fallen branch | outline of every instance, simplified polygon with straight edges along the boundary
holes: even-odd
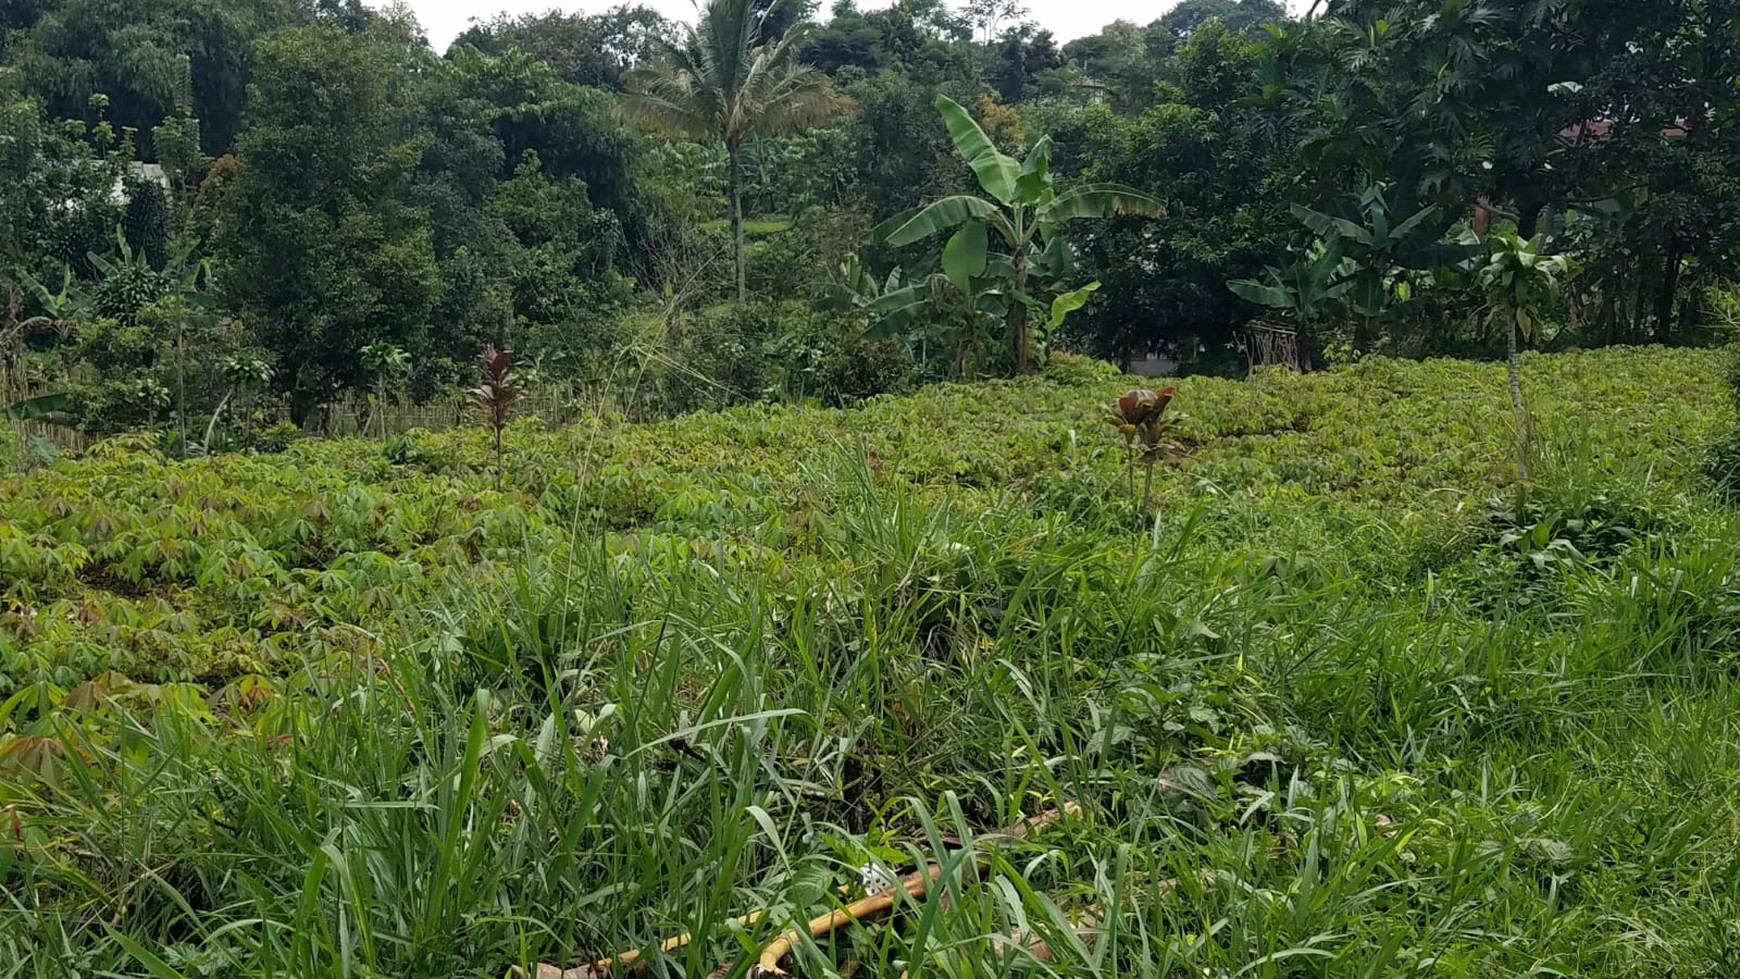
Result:
[[[810,938],[819,939],[844,926],[886,912],[894,907],[897,894],[902,892],[915,899],[924,898],[929,888],[941,875],[941,867],[932,861],[924,868],[907,875],[897,884],[828,914],[812,919],[806,927]],[[780,936],[763,948],[756,964],[749,972],[748,979],[785,979],[790,976],[780,964],[790,953],[800,937],[795,930]],[[1071,803],[1058,810],[1050,810],[989,836],[1024,838],[1061,819],[1066,812],[1072,815],[1079,814],[1080,808]],[[989,854],[983,847],[978,847],[976,859],[981,866]]]
[[[821,938],[846,925],[882,914],[893,908],[898,894],[903,893],[914,899],[923,898],[941,873],[941,866],[934,862],[907,875],[894,885],[809,921],[806,927],[810,939]],[[516,965],[509,970],[509,979],[610,979],[619,970],[634,969],[644,964],[642,952],[635,948],[588,964],[565,970],[547,963],[539,963],[530,975]],[[802,938],[795,929],[782,934],[763,948],[749,974],[749,979],[785,978],[790,976],[780,965]],[[998,837],[1025,838],[1060,820],[1066,815],[1079,816],[1081,809],[1072,802],[1058,809],[1053,809],[981,838],[987,840]],[[663,941],[659,947],[661,952],[668,953],[691,943],[692,935],[686,932]],[[745,927],[757,923],[768,914],[764,909],[732,919],[735,925]],[[989,852],[981,846],[977,848],[977,861],[982,865]]]
[[[607,979],[615,974],[617,968],[634,968],[640,966],[643,953],[638,949],[631,949],[586,965],[564,970],[557,966],[546,963],[539,963],[530,977],[518,966],[511,967],[508,979]],[[661,942],[659,948],[662,953],[668,953],[685,946],[692,940],[692,934],[685,932]],[[760,910],[732,919],[733,924],[740,926],[753,925],[767,915],[765,910]]]

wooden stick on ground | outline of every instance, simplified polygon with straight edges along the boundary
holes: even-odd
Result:
[[[894,907],[897,893],[902,892],[915,899],[924,897],[942,871],[934,861],[922,869],[907,875],[897,884],[807,922],[807,931],[812,939],[823,937],[845,925],[881,914]],[[516,965],[509,970],[509,979],[608,979],[620,969],[633,969],[643,964],[641,950],[633,949],[568,970],[541,962],[530,975]],[[763,948],[748,978],[789,977],[780,964],[802,938],[794,930],[782,934]],[[1049,810],[1012,826],[986,835],[985,839],[999,837],[1024,838],[1062,819],[1064,815],[1080,815],[1081,809],[1073,803],[1067,803],[1059,809]],[[668,953],[689,944],[693,937],[686,932],[661,942],[660,951]],[[767,915],[764,909],[733,919],[738,926],[753,925]],[[980,847],[977,859],[981,862],[989,855]]]
[[[643,955],[640,949],[631,949],[588,964],[565,970],[547,963],[539,963],[530,975],[518,966],[513,966],[509,972],[509,979],[607,979],[615,974],[617,969],[630,969],[639,967]],[[668,953],[685,946],[692,940],[692,934],[685,932],[661,942],[659,951]],[[760,910],[732,919],[733,923],[739,926],[753,925],[766,915],[765,910]]]
[[[941,875],[941,866],[933,862],[922,869],[906,876],[898,884],[808,922],[807,931],[812,939],[824,937],[840,927],[886,912],[894,907],[897,893],[903,892],[915,899],[922,898]],[[801,938],[795,930],[781,935],[763,948],[754,967],[749,972],[748,979],[787,979],[791,975],[780,966]],[[1024,838],[1061,819],[1066,812],[1072,815],[1079,814],[1079,807],[1070,802],[1060,810],[1049,810],[989,836]],[[981,846],[975,858],[981,865],[989,854]]]

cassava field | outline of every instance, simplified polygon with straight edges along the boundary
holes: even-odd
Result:
[[[641,950],[618,974],[744,976],[779,934],[935,859],[938,883],[777,958],[779,969],[817,976],[1486,977],[1719,977],[1740,975],[1740,520],[1702,481],[1701,452],[1734,418],[1715,352],[1612,349],[1523,358],[1525,392],[1537,423],[1528,492],[1517,489],[1503,365],[1373,359],[1328,373],[1180,383],[1178,452],[1158,465],[1149,517],[1104,406],[1131,383],[1073,359],[1025,382],[938,386],[850,410],[748,408],[642,426],[602,421],[551,433],[529,418],[509,429],[499,481],[487,432],[297,443],[281,456],[228,455],[179,464],[124,438],[0,486],[0,977],[481,977]],[[986,834],[1051,811],[1062,817],[1019,841]]]

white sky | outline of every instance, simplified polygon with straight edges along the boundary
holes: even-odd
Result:
[[[466,28],[471,19],[487,20],[500,11],[516,15],[558,9],[569,11],[600,12],[618,4],[623,0],[402,0],[416,15],[436,52],[443,52],[454,37]],[[1121,18],[1144,24],[1158,18],[1179,0],[1024,0],[1032,19],[1051,31],[1060,42],[1095,33],[1106,24]],[[669,18],[693,21],[695,8],[693,0],[643,0]],[[1309,0],[1286,0],[1289,8],[1299,13],[1309,5]],[[860,5],[863,10],[887,5],[879,0],[864,0]],[[818,13],[825,18],[829,1],[818,4]],[[386,6],[390,0],[368,0],[374,6]]]

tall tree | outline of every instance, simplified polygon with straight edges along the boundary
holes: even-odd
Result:
[[[1522,239],[1556,231],[1552,218],[1573,210],[1586,219],[1579,232],[1604,224],[1619,230],[1609,249],[1617,275],[1591,274],[1586,284],[1608,283],[1603,303],[1619,293],[1637,293],[1636,333],[1651,316],[1663,333],[1671,321],[1683,263],[1714,258],[1729,269],[1726,206],[1736,179],[1734,62],[1740,58],[1740,37],[1732,28],[1732,4],[1690,0],[1457,0],[1332,0],[1324,19],[1286,31],[1270,45],[1261,97],[1300,135],[1301,192],[1323,202],[1376,179],[1391,182],[1449,214],[1472,215],[1479,201],[1513,220]],[[1617,278],[1647,268],[1623,287]]]
[[[1184,0],[1162,16],[1161,23],[1181,38],[1187,38],[1209,20],[1218,19],[1229,31],[1240,32],[1271,22],[1286,20],[1286,9],[1275,0]]]
[[[423,149],[412,127],[402,86],[414,75],[403,59],[410,53],[398,38],[322,26],[284,30],[261,41],[249,102],[251,125],[237,148],[241,166],[225,194],[225,215],[217,236],[221,290],[276,358],[280,383],[292,396],[293,413],[299,422],[336,391],[365,381],[359,351],[375,341],[414,350],[441,289],[427,209],[410,203],[408,190]]]
[[[252,46],[257,38],[278,27],[310,23],[317,15],[317,6],[302,0],[59,0],[41,5],[27,27],[0,44],[4,59],[22,68],[51,116],[81,118],[93,93],[108,97],[108,116],[117,125],[145,131],[171,114],[189,114],[200,118],[207,151],[223,153],[240,129],[247,81],[252,69]]]
[[[1254,311],[1225,288],[1226,279],[1254,275],[1278,256],[1296,226],[1286,207],[1295,168],[1287,145],[1263,132],[1247,103],[1257,88],[1258,44],[1212,21],[1195,31],[1158,69],[1160,103],[1133,117],[1119,117],[1099,106],[1083,111],[1075,132],[1054,128],[1062,160],[1076,160],[1083,179],[1116,181],[1165,194],[1168,220],[1154,223],[1118,219],[1083,242],[1083,271],[1102,282],[1109,301],[1090,305],[1070,326],[1076,337],[1104,356],[1122,361],[1132,350],[1167,351],[1184,361],[1202,352],[1211,358],[1231,345]]]
[[[848,111],[851,103],[823,73],[798,59],[806,36],[805,24],[791,25],[778,39],[766,40],[762,27],[768,10],[758,15],[755,0],[711,0],[697,25],[689,28],[681,44],[666,44],[655,62],[629,72],[625,79],[628,89],[627,110],[638,118],[687,138],[720,140],[725,146],[731,186],[731,213],[739,303],[747,298],[745,237],[743,226],[743,174],[740,153],[747,138],[795,134]]]
[[[648,6],[623,4],[598,15],[570,14],[555,10],[513,18],[503,14],[487,22],[475,24],[456,38],[447,56],[468,45],[488,55],[504,55],[517,50],[546,63],[566,82],[620,89],[623,72],[651,57],[659,41],[676,37],[673,23]]]

